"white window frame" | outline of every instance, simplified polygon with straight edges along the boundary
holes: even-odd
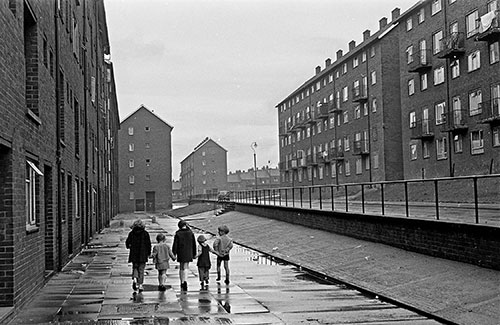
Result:
[[[480,51],[479,49],[471,53],[467,56],[468,60],[468,72],[471,72],[480,69],[481,65],[481,58]]]
[[[135,176],[133,175],[129,175],[129,184],[134,184],[135,182]]]
[[[479,17],[478,10],[476,10],[465,16],[467,17],[466,18],[466,37],[468,38],[473,36],[477,34],[478,33],[478,29]]]
[[[432,35],[433,54],[436,54],[442,51],[442,47],[443,31],[441,30],[433,34]]]
[[[407,18],[406,23],[406,31],[409,31],[413,29],[413,25],[412,23],[413,21],[411,16]]]
[[[468,98],[469,100],[469,115],[472,116],[477,115],[482,113],[482,93],[481,89],[479,89],[469,92]]]
[[[40,187],[40,182],[39,177],[44,175],[33,162],[29,160],[26,160],[25,196],[26,224],[27,227],[36,227],[39,216],[37,211],[38,199]]]
[[[134,168],[135,163],[134,159],[129,159],[129,168]]]
[[[451,78],[454,79],[459,77],[460,75],[460,61],[459,59],[455,59],[457,60],[453,60],[450,64],[451,70]]]
[[[425,20],[425,11],[424,7],[422,7],[417,14],[418,19],[418,23],[420,24],[424,22]]]
[[[470,133],[471,153],[473,155],[481,154],[484,153],[484,135],[483,130],[476,130],[478,131],[473,131]]]
[[[436,154],[437,160],[442,160],[447,159],[447,138],[445,137],[440,138],[436,139]]]
[[[436,125],[440,125],[444,123],[444,115],[446,111],[446,102],[442,101],[444,102],[442,102],[435,104],[435,123]]]
[[[135,147],[133,143],[130,143],[129,146],[129,152],[133,152]]]
[[[420,79],[421,91],[426,90],[428,87],[428,82],[427,73],[423,73],[420,75]]]
[[[377,80],[376,75],[376,71],[372,71],[371,74],[371,84],[374,85],[376,84]]]
[[[500,61],[500,41],[497,41],[490,44],[489,45],[489,61],[491,65]]]
[[[442,7],[441,0],[433,0],[431,6],[431,16],[435,15],[436,14],[441,11]]]
[[[409,81],[408,79],[408,95],[410,96],[414,94],[415,92],[414,79],[410,79]]]
[[[415,143],[410,143],[410,159],[411,161],[416,160],[418,159],[417,148],[417,144]]]
[[[436,68],[435,67],[433,75],[434,77],[433,83],[434,81],[434,85],[438,85],[444,83],[444,68],[445,67],[441,66]]]
[[[128,135],[133,135],[134,133],[134,126],[133,128],[132,126],[128,128]]]

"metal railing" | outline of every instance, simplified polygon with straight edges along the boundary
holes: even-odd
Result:
[[[338,184],[294,187],[271,188],[252,190],[236,191],[231,193],[231,201],[238,203],[244,203],[330,211],[359,213],[372,215],[393,216],[467,223],[485,224],[493,226],[500,226],[500,174],[456,177],[361,183]],[[216,200],[216,195],[199,195],[191,199]]]

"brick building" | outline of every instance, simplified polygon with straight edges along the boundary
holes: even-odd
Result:
[[[154,211],[158,209],[170,209],[172,205],[172,163],[171,134],[173,127],[167,123],[142,104],[137,110],[132,113],[120,123],[119,138],[119,149],[120,161],[119,165],[120,181],[120,189],[119,208],[120,212],[143,211]]]
[[[401,127],[398,40],[397,19],[399,15],[399,9],[394,9],[392,22],[388,24],[385,17],[379,20],[379,30],[373,34],[367,29],[363,34],[363,41],[358,46],[354,40],[349,43],[349,52],[344,54],[342,50],[337,50],[335,62],[326,59],[324,70],[318,65],[313,76],[276,106],[278,110],[280,160],[281,181],[282,185],[293,186],[363,182],[399,179],[403,177],[403,165],[400,158],[402,154]]]
[[[103,1],[53,1],[14,0],[0,2],[0,89],[0,249],[2,269],[0,276],[0,306],[19,308],[43,285],[47,277],[58,271],[88,242],[90,237],[103,228],[117,212],[117,156],[116,143],[119,124],[118,110],[114,83],[113,66],[109,60],[110,52]]]
[[[193,195],[202,194],[216,194],[222,190],[226,190],[227,186],[227,150],[222,147],[211,139],[207,137],[198,145],[194,148],[193,152],[184,159],[181,163],[181,189],[183,198],[188,198]]]
[[[249,169],[245,171],[238,170],[234,172],[229,172],[227,179],[228,185],[227,189],[231,191],[248,190],[255,190],[256,179],[257,177],[257,187],[262,189],[266,188],[277,188],[281,186],[280,179],[280,172],[278,168],[273,168],[265,167],[261,169],[257,169],[257,173],[255,173],[253,168]]]
[[[403,158],[406,178],[457,176],[477,174],[500,173],[500,55],[499,46],[500,38],[498,1],[481,1],[425,1],[419,3],[405,13],[400,19],[400,69],[402,116]]]
[[[497,1],[482,1],[425,0],[418,3],[401,15],[398,7],[392,11],[390,24],[385,17],[379,20],[379,29],[373,36],[368,29],[363,34],[363,41],[357,47],[355,41],[349,42],[349,52],[344,55],[342,50],[337,51],[336,62],[326,59],[324,68],[316,67],[315,75],[293,92],[277,105],[279,129],[280,167],[283,186],[355,183],[360,182],[495,173],[500,172],[500,133],[499,126],[500,88],[498,8]]]

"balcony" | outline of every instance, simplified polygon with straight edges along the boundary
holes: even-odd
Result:
[[[429,140],[434,138],[434,132],[433,127],[428,119],[425,119],[421,120],[417,120],[414,124],[412,128],[410,130],[411,133],[409,138],[414,139]]]
[[[467,120],[468,112],[464,109],[454,109],[453,111],[444,114],[445,122],[445,126],[444,131],[449,132],[455,133],[466,132],[468,129]]]
[[[291,159],[293,160],[289,160],[288,163],[288,169],[296,169],[298,168],[297,159]]]
[[[335,99],[331,101],[330,101],[328,105],[328,112],[331,113],[338,113],[342,112],[342,109],[340,107],[340,101],[338,101]]]
[[[427,71],[431,69],[432,68],[431,59],[431,54],[430,50],[420,50],[416,52],[414,56],[413,61],[408,64],[408,72],[414,72],[419,73]]]
[[[315,116],[316,120],[320,119],[321,120],[327,119],[329,116],[329,107],[328,103],[322,103],[321,105],[316,108]]]
[[[308,166],[315,165],[317,165],[318,164],[317,155],[310,154],[312,155],[307,155],[306,160]]]
[[[283,127],[279,127],[279,136],[285,137],[288,136],[289,133],[288,128]]]
[[[356,140],[358,141],[354,141],[353,152],[354,155],[369,155],[369,145],[368,140]]]
[[[439,58],[445,58],[455,59],[457,58],[465,53],[464,40],[464,33],[454,32],[449,35],[441,40],[441,45],[442,51],[438,55]]]
[[[476,41],[494,42],[500,40],[500,10],[496,9],[498,10],[488,12],[488,13],[480,17],[478,24],[479,24],[478,33],[476,37]]]
[[[365,102],[368,100],[368,96],[367,93],[368,93],[366,85],[362,85],[360,86],[354,87],[352,90],[352,101],[355,102]]]
[[[301,157],[297,159],[297,163],[298,167],[307,167],[306,160],[306,158],[305,157]]]
[[[314,113],[315,112],[307,112],[305,115],[303,124],[306,126],[306,125],[315,124]]]
[[[296,131],[300,130],[304,128],[306,128],[305,119],[301,118],[302,119],[298,119],[291,125],[290,130],[291,131]]]
[[[341,150],[335,148],[331,148],[329,151],[329,156],[330,160],[344,160],[344,152]]]
[[[488,123],[492,125],[496,125],[500,124],[500,97],[496,97],[488,101],[481,103],[482,112],[481,113],[481,123]]]

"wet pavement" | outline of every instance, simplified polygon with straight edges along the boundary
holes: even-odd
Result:
[[[127,262],[128,252],[124,244],[132,219],[139,217],[145,219],[152,241],[160,231],[167,234],[167,243],[171,246],[178,219],[132,214],[118,216],[111,224],[92,240],[91,244],[77,256],[60,272],[53,276],[39,293],[13,319],[10,324],[226,324],[436,324],[438,323],[414,312],[383,301],[374,296],[365,295],[342,284],[336,284],[304,271],[301,267],[292,265],[237,244],[231,253],[231,284],[216,283],[215,257],[212,255],[209,290],[201,290],[198,281],[196,262],[190,264],[187,291],[180,291],[177,262],[172,262],[167,273],[167,291],[157,291],[157,272],[151,262],[146,266],[144,292],[134,294],[131,285],[131,266]],[[205,213],[191,217],[190,223],[210,223],[213,214]],[[203,232],[211,245],[214,238],[209,233]]]

